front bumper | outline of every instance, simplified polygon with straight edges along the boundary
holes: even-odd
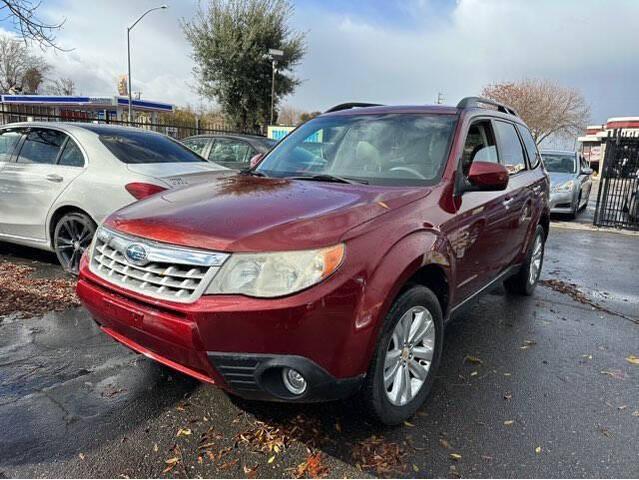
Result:
[[[212,383],[245,398],[303,402],[321,401],[347,397],[357,391],[364,377],[367,362],[366,351],[371,331],[356,331],[353,327],[359,289],[354,289],[349,280],[342,282],[336,277],[331,285],[326,282],[318,288],[280,299],[257,299],[234,296],[204,296],[192,304],[172,303],[142,296],[108,283],[90,272],[85,256],[82,261],[77,289],[78,296],[103,331],[124,345],[161,363],[207,383]],[[280,379],[283,367],[295,368],[307,379],[308,387],[306,393],[296,397],[286,392]]]
[[[571,192],[551,192],[550,195],[550,201],[549,201],[551,213],[572,213],[574,210],[574,194],[571,190]]]

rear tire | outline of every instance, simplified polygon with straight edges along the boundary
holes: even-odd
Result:
[[[508,292],[529,296],[533,293],[538,282],[543,265],[545,241],[545,233],[542,225],[537,225],[536,230],[524,263],[517,274],[504,281],[504,286]]]
[[[95,223],[88,215],[80,212],[73,212],[66,214],[59,219],[55,226],[53,238],[53,246],[58,259],[61,265],[65,271],[74,275],[78,275],[80,259],[85,250],[89,247],[97,227]]]
[[[431,290],[421,285],[416,285],[401,294],[395,301],[386,317],[364,384],[360,392],[361,400],[370,415],[375,421],[388,425],[396,425],[411,417],[421,406],[429,394],[440,362],[443,342],[443,317],[441,307],[437,298]]]

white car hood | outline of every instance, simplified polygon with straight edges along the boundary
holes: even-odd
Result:
[[[195,162],[179,162],[177,163],[130,164],[127,165],[128,170],[137,174],[159,179],[173,187],[191,185],[205,182],[220,177],[220,174],[230,173],[234,171],[214,163],[206,162],[197,163]]]

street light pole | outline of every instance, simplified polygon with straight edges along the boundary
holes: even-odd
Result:
[[[132,95],[131,86],[132,82],[131,77],[131,69],[130,46],[130,33],[133,28],[149,13],[156,10],[166,9],[169,7],[166,5],[161,5],[161,6],[150,9],[146,11],[129,27],[127,27],[127,52],[128,74],[128,119],[129,125],[132,121]]]
[[[284,51],[277,49],[269,49],[268,56],[272,62],[272,74],[271,97],[270,120],[271,126],[274,122],[274,107],[275,85],[276,61],[282,59],[284,56]]]

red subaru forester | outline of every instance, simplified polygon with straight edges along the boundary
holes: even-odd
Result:
[[[393,425],[413,415],[428,395],[441,359],[445,323],[468,302],[502,280],[509,291],[530,295],[538,282],[549,225],[548,179],[531,133],[512,109],[485,99],[467,98],[454,107],[343,104],[300,126],[265,156],[258,166],[214,182],[158,194],[112,214],[99,229],[81,265],[78,294],[103,331],[134,350],[182,372],[246,398],[292,402],[324,401],[357,394],[375,419]]]

